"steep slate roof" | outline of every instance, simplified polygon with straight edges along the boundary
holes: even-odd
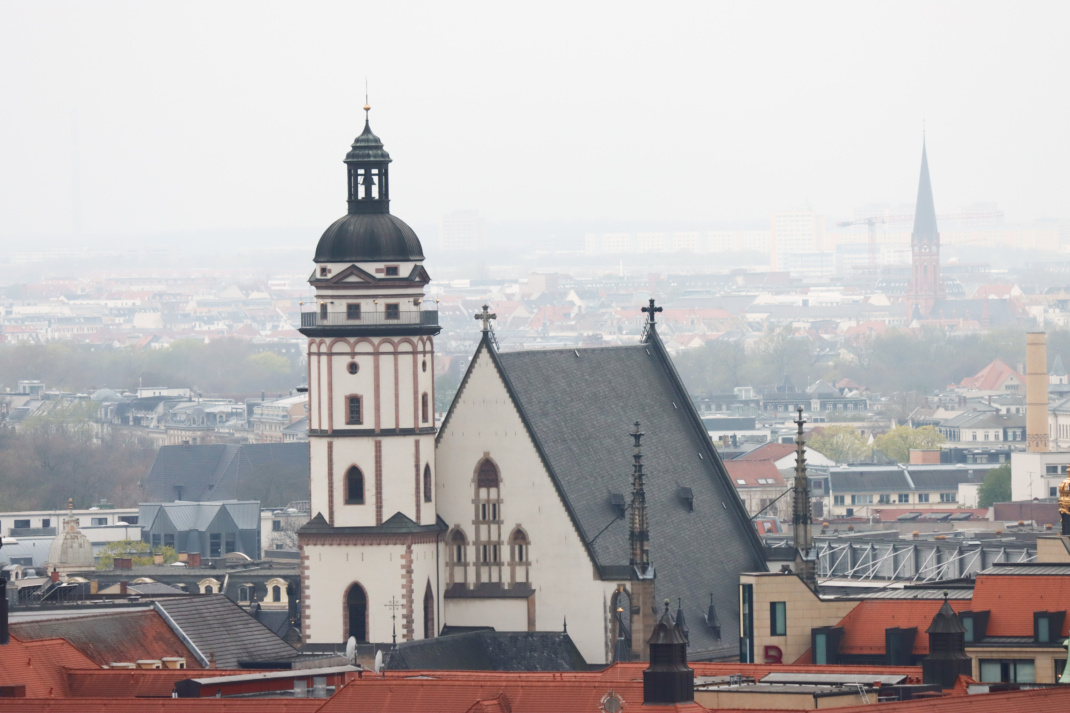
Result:
[[[106,666],[114,662],[134,662],[141,659],[158,659],[166,657],[185,657],[189,668],[202,668],[193,654],[168,626],[156,611],[150,610],[47,619],[11,624],[11,632],[25,642],[62,637],[98,665]]]
[[[587,550],[608,579],[632,577],[627,520],[613,521],[617,513],[606,498],[606,492],[630,492],[632,450],[629,432],[637,420],[645,434],[643,445],[652,562],[655,567],[657,598],[683,598],[683,607],[699,616],[707,610],[711,591],[723,621],[738,615],[738,572],[766,570],[764,551],[742,503],[656,331],[652,331],[647,343],[632,346],[497,353],[484,337],[479,348],[488,350],[578,530],[588,541],[613,522]],[[696,659],[735,654],[739,642],[729,626],[718,640],[705,626],[693,626],[690,655]],[[678,488],[692,489],[693,511],[678,497]]]
[[[268,661],[294,658],[297,654],[295,649],[286,643],[235,603],[223,595],[194,596],[155,602],[154,606],[163,612],[179,635],[188,639],[204,659],[210,659],[214,653],[216,665],[220,668],[238,668],[238,661]]]
[[[182,487],[181,500],[192,501],[242,499],[247,491],[264,471],[281,469],[284,478],[277,478],[294,484],[296,496],[289,500],[306,499],[310,472],[308,444],[303,442],[292,443],[228,445],[191,445],[163,446],[159,450],[149,473],[144,479],[143,501],[170,502],[178,499],[177,485]],[[288,500],[279,503],[263,503],[264,506],[285,505]]]
[[[139,514],[143,530],[147,531],[152,528],[155,521],[162,511],[178,531],[195,530],[206,531],[221,512],[232,521],[236,528],[242,530],[254,530],[260,527],[260,510],[258,501],[204,502],[161,503],[150,503],[139,505]]]
[[[401,643],[389,659],[389,670],[425,670],[435,668],[454,670],[493,671],[585,671],[587,664],[567,633],[551,632],[510,632],[476,631]]]

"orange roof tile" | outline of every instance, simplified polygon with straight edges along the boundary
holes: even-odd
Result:
[[[750,461],[765,460],[776,461],[795,451],[795,445],[771,442],[765,444],[754,450],[735,460],[738,461]]]
[[[263,698],[184,698],[174,699],[169,698],[128,698],[124,699],[100,698],[48,699],[18,698],[4,699],[3,708],[4,713],[236,713],[314,713],[324,705],[323,699]]]
[[[841,653],[854,655],[881,654],[885,653],[885,630],[889,628],[906,628],[917,627],[918,632],[914,640],[913,654],[927,655],[929,642],[925,632],[942,604],[942,600],[869,600],[861,602],[836,625],[845,629],[840,649]],[[966,600],[949,600],[948,602],[956,612],[970,609],[970,602]]]
[[[975,375],[961,380],[960,387],[985,391],[997,390],[1002,387],[1003,383],[1012,376],[1024,383],[1024,377],[1001,360],[996,359]]]
[[[994,693],[979,695],[957,695],[928,699],[883,703],[878,706],[866,705],[837,708],[837,713],[873,713],[875,708],[882,713],[965,713],[985,713],[996,710],[1000,713],[1063,713],[1070,709],[1070,685],[1039,689]]]
[[[185,657],[187,668],[200,669],[200,665],[186,645],[179,639],[155,610],[122,612],[17,623],[11,624],[11,633],[26,641],[62,637],[100,666],[106,666],[113,662],[132,662],[142,659],[160,659],[166,657]]]
[[[723,462],[733,483],[737,487],[786,487],[786,483],[772,460],[761,460],[755,461],[736,460]],[[758,482],[759,479],[773,482]],[[737,482],[742,479],[743,483]]]
[[[986,636],[1033,636],[1033,612],[1038,611],[1070,611],[1070,578],[1056,575],[1031,575],[1022,577],[1007,575],[981,575],[976,578],[971,607],[974,611],[991,611],[986,631]],[[1066,637],[1070,622],[1065,617],[1061,634]]]
[[[38,641],[24,642],[12,635],[8,645],[0,647],[0,680],[5,685],[25,685],[27,697],[47,698],[52,697],[65,697],[69,695],[66,672],[67,668],[93,668],[95,664],[68,642],[62,639],[50,639]],[[5,700],[4,708],[5,712],[9,709]]]
[[[165,669],[151,670],[93,669],[95,670],[70,670],[67,675],[68,689],[71,697],[102,698],[171,697],[176,682],[191,678],[204,678],[222,676],[232,676],[238,673],[244,674],[257,672],[252,670],[235,671],[226,669],[196,670]]]

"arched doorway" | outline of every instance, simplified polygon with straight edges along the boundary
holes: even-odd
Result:
[[[435,600],[430,581],[428,581],[425,591],[423,606],[424,610],[424,638],[431,638],[436,635],[435,622],[434,618],[435,612]]]
[[[368,605],[366,593],[360,584],[355,583],[350,586],[346,596],[346,609],[348,628],[346,639],[351,636],[359,642],[368,641],[367,622]]]

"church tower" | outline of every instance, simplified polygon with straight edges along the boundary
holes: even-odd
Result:
[[[302,576],[302,631],[305,642],[339,644],[354,636],[358,642],[388,643],[395,631],[399,641],[434,636],[440,617],[435,555],[440,534],[435,505],[434,338],[439,332],[437,309],[425,309],[424,290],[429,281],[420,242],[411,227],[390,213],[389,155],[371,129],[366,105],[366,124],[345,158],[348,213],[325,230],[317,245],[310,282],[316,293],[312,311],[302,311],[301,332],[308,340],[309,435],[312,520],[299,532]]]
[[[937,300],[942,300],[945,296],[943,284],[940,277],[940,248],[939,235],[927,160],[926,146],[923,139],[923,150],[913,229],[911,238],[912,258],[912,274],[908,300],[911,310],[921,316],[929,316]]]

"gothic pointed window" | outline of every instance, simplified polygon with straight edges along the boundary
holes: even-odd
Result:
[[[434,595],[431,586],[430,580],[428,580],[425,590],[423,605],[424,613],[424,638],[431,638],[435,636],[436,630],[434,621],[435,605]]]
[[[510,579],[513,584],[529,582],[530,550],[530,543],[527,535],[522,528],[516,527],[510,536],[508,548],[510,559]]]
[[[364,476],[358,467],[352,466],[346,471],[345,480],[345,504],[364,504],[365,499],[364,484]]]
[[[476,467],[476,489],[474,527],[474,538],[479,566],[475,570],[477,584],[486,582],[495,583],[502,583],[502,564],[501,551],[503,542],[500,486],[501,482],[499,470],[493,461],[486,457]]]
[[[447,540],[448,581],[449,585],[466,583],[467,538],[462,530],[458,528],[449,533]]]
[[[432,479],[429,464],[426,464],[423,472],[423,492],[424,502],[431,502],[432,498]]]
[[[429,398],[427,393],[423,393],[421,397],[421,420],[423,423],[427,423],[429,419]]]

